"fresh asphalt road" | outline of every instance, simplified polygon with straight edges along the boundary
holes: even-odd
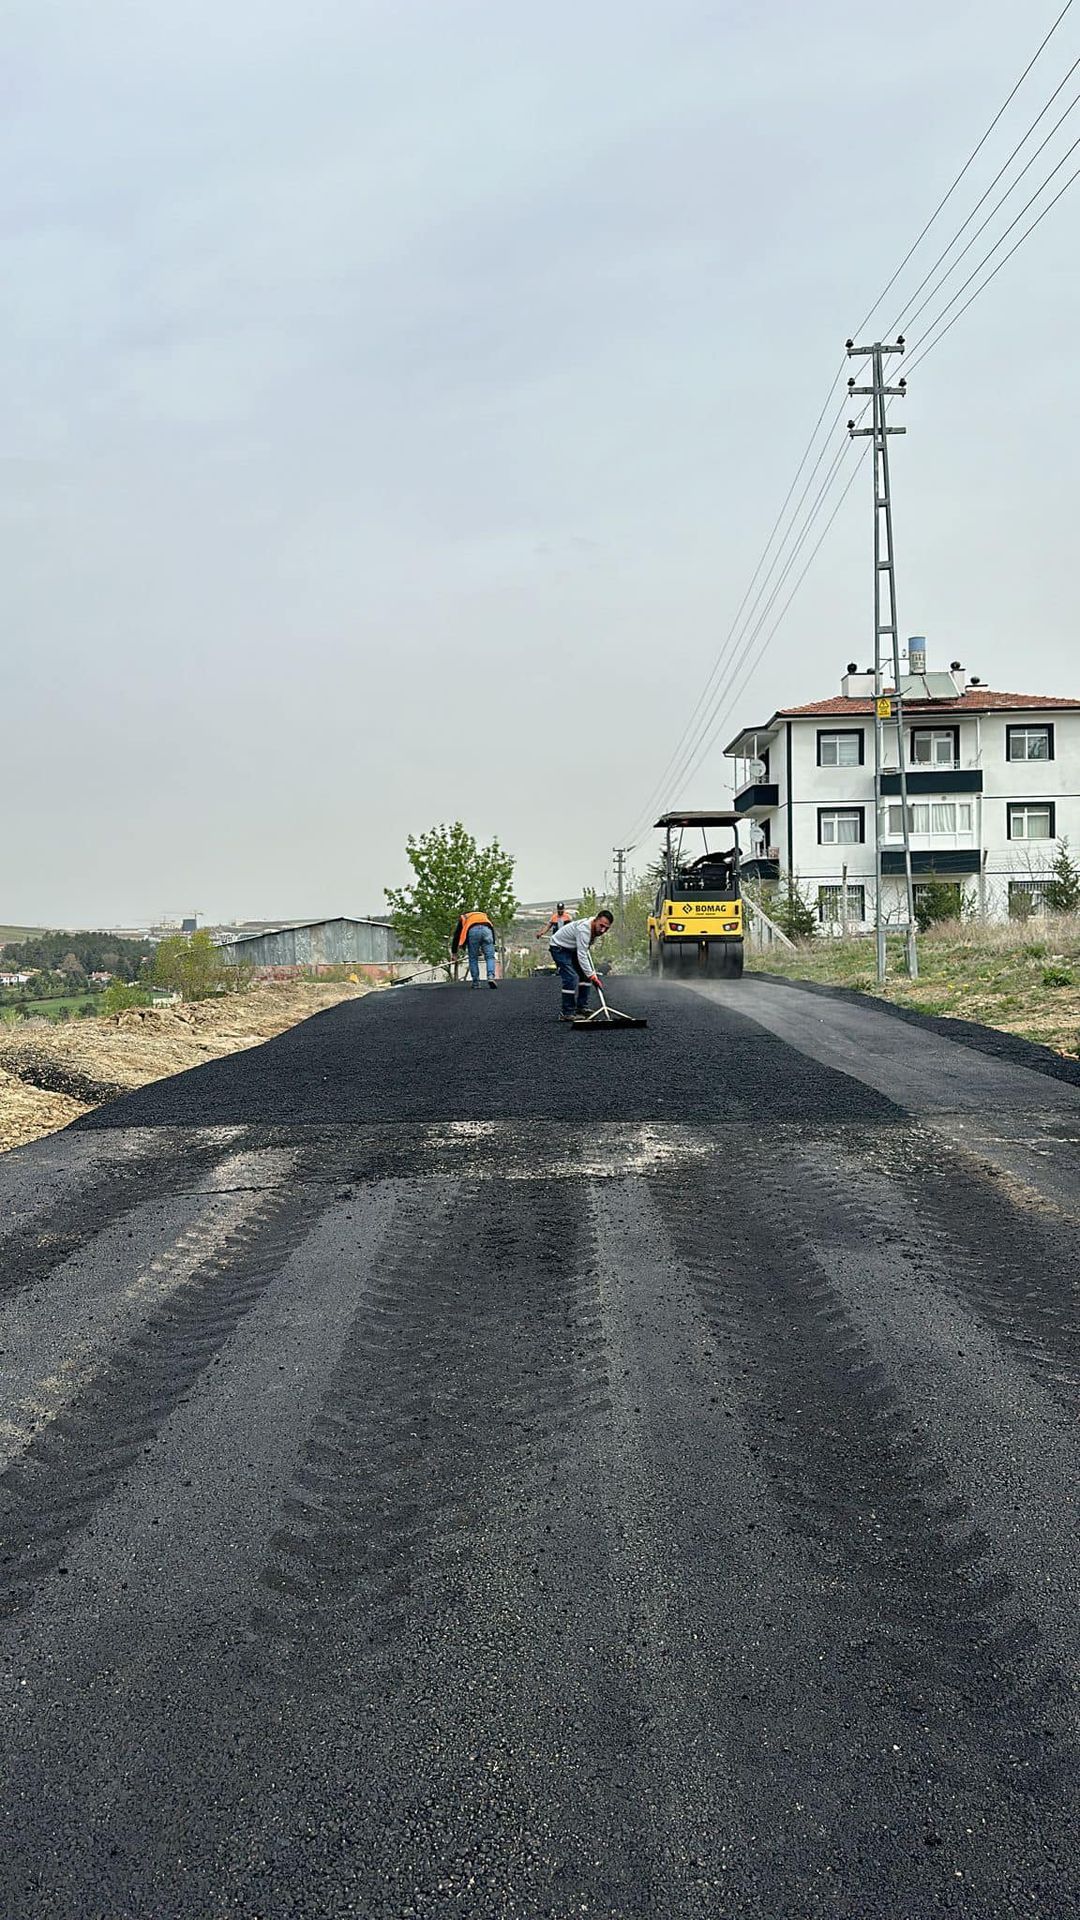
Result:
[[[551,983],[402,991],[344,1005],[261,1047],[146,1089],[0,1162],[0,1670],[3,1682],[0,1914],[84,1920],[315,1916],[756,1920],[1063,1917],[1079,1910],[1075,1867],[1076,1275],[1080,1071],[975,1032],[956,1039],[863,1005],[749,977],[727,987],[618,985],[649,1029],[601,1037],[557,1028]]]

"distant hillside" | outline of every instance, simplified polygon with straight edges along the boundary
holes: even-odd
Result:
[[[0,924],[0,951],[9,942],[13,943],[40,938],[49,930],[44,928],[7,925]]]

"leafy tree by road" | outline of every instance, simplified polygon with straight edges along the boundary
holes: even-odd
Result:
[[[409,837],[405,847],[414,878],[404,887],[385,889],[393,930],[404,952],[434,967],[444,966],[450,971],[449,944],[458,915],[473,907],[487,912],[499,936],[504,936],[513,921],[517,904],[514,891],[514,858],[495,840],[482,848],[459,820],[450,825],[442,824],[421,835]]]
[[[201,1000],[226,989],[229,984],[221,954],[207,930],[199,929],[189,935],[178,933],[163,938],[156,949],[150,973],[153,985],[178,992],[185,1001]]]

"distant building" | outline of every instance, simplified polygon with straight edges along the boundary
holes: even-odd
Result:
[[[32,976],[30,971],[0,971],[0,986],[11,987],[20,986],[26,984]]]
[[[342,917],[322,920],[293,922],[254,931],[222,930],[214,937],[225,963],[251,966],[260,976],[286,978],[302,973],[323,973],[346,967],[373,978],[386,977],[400,958],[399,946],[389,926],[375,920]]]
[[[1063,838],[1080,845],[1080,699],[995,691],[966,676],[958,662],[946,672],[926,673],[925,644],[911,643],[909,658],[915,670],[902,682],[905,768],[915,894],[930,883],[948,883],[989,920],[1039,909],[1057,844]],[[775,880],[788,873],[809,891],[824,929],[862,929],[874,921],[874,675],[850,666],[839,696],[778,710],[766,724],[744,727],[724,750],[736,765],[734,808],[746,819],[743,872],[747,879]],[[903,818],[894,726],[885,733],[882,881],[883,917],[895,922],[904,915]]]

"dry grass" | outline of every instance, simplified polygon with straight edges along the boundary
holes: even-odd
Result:
[[[0,1025],[0,1152],[61,1128],[107,1098],[221,1056],[261,1043],[322,1009],[372,990],[364,984],[295,981],[254,986],[248,992],[194,1004],[160,1008],[133,1008],[113,1017],[89,1018],[60,1025],[41,1018]]]
[[[971,1020],[1015,1034],[1073,1056],[1080,1052],[1080,914],[986,925],[977,921],[944,921],[919,938],[920,978],[910,982],[904,971],[903,940],[889,939],[888,977],[883,989],[877,986],[873,938],[820,939],[793,952],[777,948],[750,957],[750,966],[795,978],[805,978],[881,996],[921,1012]]]

